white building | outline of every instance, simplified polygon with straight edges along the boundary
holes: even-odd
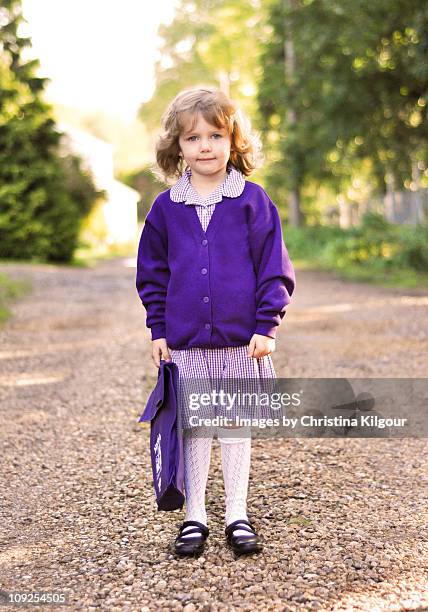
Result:
[[[57,123],[58,128],[63,134],[61,144],[66,150],[79,156],[82,160],[83,167],[91,173],[96,188],[106,190],[107,198],[101,207],[107,232],[106,241],[107,245],[117,245],[133,243],[137,240],[138,229],[137,222],[137,206],[140,199],[140,193],[114,178],[114,165],[113,160],[114,150],[113,145],[90,134],[64,123]]]

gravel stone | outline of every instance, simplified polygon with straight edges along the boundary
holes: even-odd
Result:
[[[51,591],[68,593],[70,610],[142,611],[171,610],[224,612],[229,610],[363,612],[428,609],[426,480],[427,444],[425,439],[314,439],[308,438],[253,440],[248,512],[266,546],[260,555],[235,559],[224,540],[224,494],[219,443],[214,440],[207,489],[207,510],[210,534],[204,555],[198,559],[177,559],[171,549],[185,511],[157,512],[152,482],[148,426],[137,423],[158,374],[151,361],[149,332],[145,327],[145,314],[135,290],[135,268],[121,257],[86,268],[22,263],[0,264],[0,272],[32,280],[34,291],[12,305],[14,316],[0,330],[0,432],[2,501],[0,505],[0,591]],[[278,337],[274,361],[278,377],[425,377],[428,346],[426,291],[387,289],[342,280],[323,272],[302,271],[298,273],[298,288]]]

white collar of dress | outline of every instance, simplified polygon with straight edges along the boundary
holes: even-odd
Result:
[[[227,168],[227,175],[224,180],[208,197],[211,203],[220,202],[223,196],[232,198],[239,197],[242,193],[245,187],[245,180],[243,174],[233,166],[229,164]],[[183,174],[170,190],[170,196],[171,200],[178,203],[183,202],[186,204],[201,204],[201,198],[191,184],[190,179],[192,174],[191,169],[187,166]]]

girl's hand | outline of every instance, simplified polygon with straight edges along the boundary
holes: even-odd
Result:
[[[152,341],[152,359],[157,368],[161,367],[160,366],[160,360],[163,359],[166,361],[171,361],[171,357],[169,351],[166,340],[165,338],[160,338]]]
[[[276,341],[272,338],[258,334],[254,334],[251,339],[249,346],[248,355],[250,357],[256,358],[260,358],[270,354],[275,351],[275,347]]]

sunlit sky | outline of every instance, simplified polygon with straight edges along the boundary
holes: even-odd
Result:
[[[99,110],[131,121],[141,102],[150,98],[154,87],[153,77],[155,60],[159,57],[157,30],[160,23],[169,23],[172,19],[177,0],[157,0],[153,4],[136,0],[121,0],[120,4],[101,0],[22,0],[23,15],[28,22],[19,33],[32,37],[32,51],[27,55],[39,58],[41,65],[39,75],[53,79],[45,91],[50,101],[90,111]]]

